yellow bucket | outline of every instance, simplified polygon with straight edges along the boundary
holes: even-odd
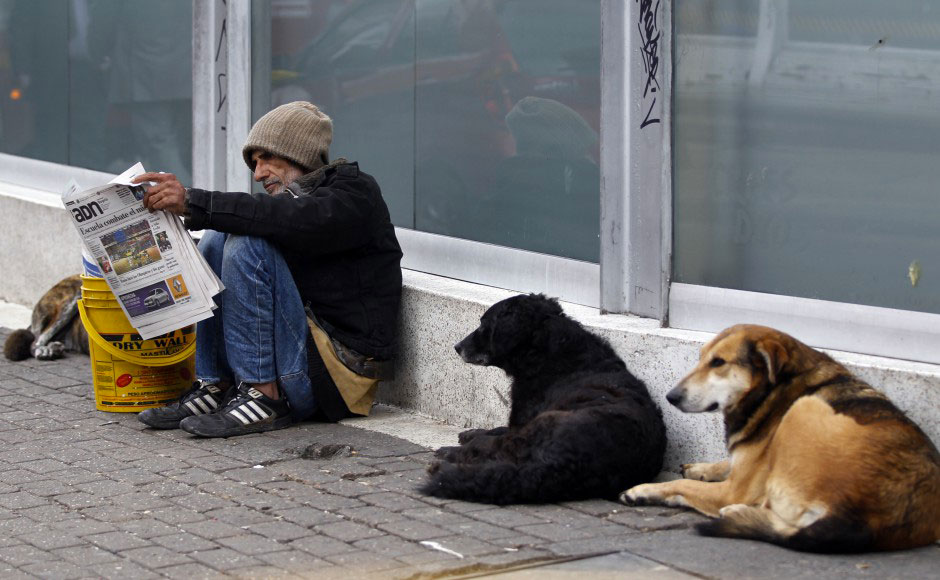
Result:
[[[129,322],[103,278],[82,276],[82,299],[78,303],[81,319],[89,336],[89,346],[96,406],[98,410],[114,412],[138,412],[147,408],[160,407],[176,400],[182,392],[191,387],[194,377],[196,337],[195,324],[148,340],[143,340]]]

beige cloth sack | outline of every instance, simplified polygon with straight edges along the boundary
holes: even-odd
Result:
[[[327,333],[308,316],[307,320],[316,346],[330,376],[333,380],[347,407],[351,412],[360,415],[369,415],[375,396],[380,379],[361,376],[348,368],[339,358]]]

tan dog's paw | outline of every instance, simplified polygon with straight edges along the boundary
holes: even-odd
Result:
[[[683,478],[704,481],[708,481],[707,478],[712,464],[708,463],[687,463],[681,465],[681,474]]]
[[[655,484],[641,484],[622,492],[619,497],[620,502],[632,506],[654,505],[662,503],[661,495],[657,492]]]
[[[742,519],[749,514],[755,509],[750,506],[743,504],[731,504],[720,508],[719,513],[720,517],[733,520]]]
[[[680,465],[682,478],[707,482],[717,482],[724,481],[728,476],[730,469],[730,465],[727,460],[715,463],[689,463]]]

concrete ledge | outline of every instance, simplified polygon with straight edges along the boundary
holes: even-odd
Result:
[[[493,303],[516,293],[406,270],[401,323],[401,350],[396,381],[382,386],[380,397],[383,402],[443,420],[453,426],[490,428],[505,423],[508,417],[508,380],[500,370],[466,365],[454,352],[453,345],[476,327],[480,316]],[[715,414],[683,414],[665,403],[665,395],[697,361],[700,348],[713,334],[660,328],[654,320],[622,315],[600,315],[597,309],[564,303],[565,311],[592,331],[608,339],[634,374],[645,381],[664,414],[669,438],[665,468],[674,471],[681,462],[715,460],[724,457],[724,432],[721,418]],[[934,442],[940,441],[940,366],[843,352],[826,351],[859,376],[884,392],[929,434]]]
[[[380,401],[444,422],[456,428],[491,427],[506,423],[508,415],[508,381],[501,370],[464,365],[452,348],[455,343],[477,326],[479,318],[492,303],[515,294],[508,291],[406,270],[401,320],[401,353],[397,381],[381,386]],[[717,415],[685,415],[665,404],[664,395],[696,362],[699,348],[712,334],[660,328],[655,321],[630,316],[602,315],[595,309],[565,303],[566,312],[609,341],[636,375],[646,382],[663,411],[670,439],[665,467],[673,471],[680,462],[718,459],[724,455],[723,426]],[[46,289],[62,278],[80,271],[79,239],[64,210],[48,196],[32,197],[0,182],[0,226],[6,233],[0,255],[0,299],[30,308]],[[829,352],[869,383],[883,390],[925,430],[935,443],[940,441],[940,366],[850,353]],[[442,438],[430,437],[426,444],[453,440],[455,429],[444,429]],[[5,325],[17,329],[28,311],[14,309],[18,318]],[[398,419],[389,421],[388,429],[406,429]]]
[[[10,184],[0,183],[0,231],[5,232],[0,253],[0,269],[4,274],[0,286],[0,300],[32,307],[45,291],[64,277],[81,272],[81,241],[69,217],[55,195],[36,191],[26,191]]]

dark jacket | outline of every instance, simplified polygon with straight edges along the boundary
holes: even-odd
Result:
[[[188,199],[190,215],[187,220],[188,229],[211,229],[226,233],[261,237],[269,240],[277,246],[286,260],[303,301],[314,312],[329,335],[364,355],[378,359],[390,359],[394,354],[395,333],[402,281],[400,262],[402,255],[388,211],[376,181],[354,164],[341,159],[297,179],[285,192],[276,195],[190,190]]]

